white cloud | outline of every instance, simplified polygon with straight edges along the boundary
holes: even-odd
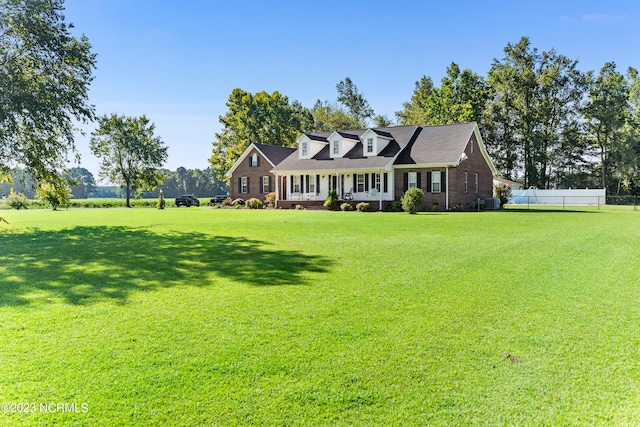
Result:
[[[624,21],[628,19],[628,15],[604,14],[582,14],[580,21],[590,23],[609,24],[613,24]]]

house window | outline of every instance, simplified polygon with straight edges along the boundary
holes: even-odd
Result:
[[[333,153],[334,155],[338,155],[339,153],[339,142],[338,140],[334,140],[333,143]]]
[[[241,179],[240,189],[240,193],[244,194],[248,193],[248,177],[244,176],[242,176]]]
[[[381,189],[381,174],[374,174],[374,184],[375,188],[379,193]]]
[[[441,191],[441,172],[439,171],[436,171],[432,172],[432,191],[433,193],[437,193]]]
[[[301,153],[303,157],[304,157],[308,156],[308,143],[306,142],[302,142],[301,147]]]
[[[253,167],[257,167],[258,165],[258,157],[256,153],[253,153],[251,157],[251,166]]]
[[[408,175],[408,188],[417,188],[417,173],[415,172],[409,172]]]
[[[270,191],[270,182],[269,176],[263,176],[262,179],[262,183],[263,193],[269,193]]]
[[[373,153],[373,138],[368,138],[367,141],[367,153]]]
[[[293,177],[293,181],[292,192],[295,193],[300,193],[301,191],[301,177],[297,175],[296,175],[294,176]]]
[[[464,189],[465,193],[468,193],[468,172],[465,171],[464,180]]]
[[[360,193],[365,191],[365,175],[363,174],[357,174],[356,188],[356,192]]]
[[[475,193],[478,193],[479,191],[479,176],[477,172],[475,174]]]
[[[315,193],[315,179],[313,179],[313,176],[307,176],[308,184],[308,193]]]

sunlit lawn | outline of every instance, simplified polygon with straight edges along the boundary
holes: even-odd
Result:
[[[0,211],[10,224],[0,224],[0,402],[34,404],[36,413],[0,413],[0,425],[301,425],[532,425],[640,425],[640,212],[603,207],[586,212],[520,211],[469,213],[383,213],[225,210],[203,207],[187,209],[149,209]],[[80,412],[44,412],[39,404],[61,403]],[[506,352],[520,360],[520,364],[501,356]]]

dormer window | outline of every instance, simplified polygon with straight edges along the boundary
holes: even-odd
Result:
[[[379,131],[375,131],[371,129],[367,129],[361,136],[360,134],[360,140],[362,144],[363,155],[368,157],[375,156],[379,155],[385,148],[393,138],[390,134],[385,132]]]
[[[302,142],[301,145],[301,153],[303,157],[307,157],[308,155],[308,143],[306,142]]]
[[[373,138],[367,138],[367,153],[373,153],[374,147],[373,142]]]
[[[255,167],[259,166],[258,156],[257,153],[253,153],[251,157],[251,161],[250,165],[251,167]]]
[[[339,153],[339,140],[333,140],[332,147],[332,151],[334,155],[338,155]]]

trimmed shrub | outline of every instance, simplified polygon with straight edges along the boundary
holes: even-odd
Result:
[[[324,207],[329,209],[332,210],[336,210],[338,207],[338,197],[337,192],[335,189],[330,191],[326,200],[323,205]]]
[[[295,210],[305,210],[304,206],[300,205],[296,205],[295,208]]]
[[[238,198],[232,201],[232,205],[237,207],[240,206],[244,206],[245,204],[245,203],[244,199],[240,198]]]
[[[366,202],[361,202],[356,205],[356,209],[360,212],[366,212],[370,211],[370,204]]]
[[[232,206],[233,204],[233,199],[229,198],[227,198],[222,201],[222,206]]]
[[[422,189],[416,188],[409,188],[401,198],[402,206],[404,211],[410,214],[414,214],[419,211],[421,207],[424,200],[424,193]]]
[[[71,191],[66,182],[62,184],[57,185],[47,182],[41,182],[38,187],[37,192],[38,197],[42,202],[51,206],[53,210],[57,210],[58,207],[68,207],[70,199],[72,195]]]
[[[255,198],[251,198],[246,201],[246,207],[248,207],[250,209],[262,209],[263,205],[261,201],[259,199]]]
[[[391,202],[389,209],[394,212],[400,212],[403,210],[402,206],[402,202],[396,200]]]
[[[340,209],[343,211],[353,211],[354,209],[354,207],[349,203],[345,203],[347,202],[340,204]]]
[[[494,193],[496,197],[500,199],[501,207],[507,204],[512,195],[512,187],[504,183],[500,183],[494,186]]]
[[[271,192],[267,194],[265,198],[265,203],[267,206],[267,207],[271,208],[275,207],[276,195],[276,193],[275,192]]]
[[[440,210],[439,205],[438,203],[434,203],[432,206],[432,212],[439,212]]]
[[[10,208],[18,210],[23,209],[27,209],[29,201],[27,197],[22,193],[14,193],[13,190],[5,200],[5,205]]]

